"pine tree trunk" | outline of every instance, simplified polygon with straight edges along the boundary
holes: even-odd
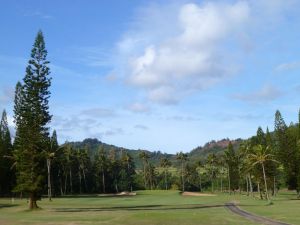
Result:
[[[29,208],[30,210],[37,209],[38,208],[37,203],[36,194],[34,193],[30,193],[29,204]]]
[[[51,159],[47,158],[47,164],[48,180],[48,197],[49,201],[52,201],[52,195],[51,180]]]

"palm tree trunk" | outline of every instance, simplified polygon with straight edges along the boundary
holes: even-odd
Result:
[[[251,179],[251,175],[249,174],[248,173],[249,184],[250,188],[250,192],[253,198],[253,187]]]
[[[105,175],[103,170],[102,173],[102,183],[103,189],[103,193],[105,193]]]
[[[202,193],[202,183],[201,174],[199,172],[199,176],[200,186],[200,190]]]
[[[260,199],[264,199],[263,198],[260,188],[260,183],[258,181],[258,190],[260,198]]]
[[[71,167],[69,171],[70,181],[70,187],[71,189],[70,190],[72,195],[73,191],[72,178],[72,172]]]
[[[220,179],[221,187],[221,192],[223,192],[223,180],[221,175],[221,181]]]
[[[165,168],[165,188],[167,191],[167,170]]]
[[[229,192],[230,196],[231,194],[231,187],[230,174],[230,170],[228,165],[228,180]]]
[[[248,176],[246,176],[245,180],[246,178],[246,188],[247,196],[249,196],[249,185]]]
[[[182,169],[181,167],[182,182],[183,193],[185,190],[185,184],[183,170],[183,161],[181,164]]]
[[[52,197],[51,182],[51,159],[47,158],[47,171],[48,175],[47,173],[48,177],[48,197],[49,201],[53,200],[51,199]]]
[[[58,172],[58,173],[60,184],[60,188],[61,196],[63,196],[63,183],[62,185],[63,181],[62,183],[62,176],[60,168]]]
[[[65,180],[64,189],[64,194],[66,194],[67,188],[67,177],[68,177],[66,172],[65,176]]]
[[[276,196],[276,178],[274,175],[273,182],[273,196]]]
[[[86,179],[86,175],[83,167],[82,171],[84,180],[85,188],[85,192],[87,192],[87,186]]]
[[[147,187],[146,174],[146,164],[144,161],[144,185],[146,190],[147,188],[146,185]]]
[[[266,197],[268,201],[270,200],[269,197],[267,185],[267,183],[265,171],[264,165],[262,162],[261,164],[263,172],[264,180],[266,195]]]
[[[79,193],[81,194],[82,191],[81,186],[81,181],[82,179],[80,169],[79,167]]]

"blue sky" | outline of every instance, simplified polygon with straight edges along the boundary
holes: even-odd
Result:
[[[296,122],[300,101],[300,83],[299,79],[300,65],[300,2],[295,0],[217,1],[95,1],[1,1],[0,16],[1,37],[0,48],[0,110],[7,109],[9,116],[10,127],[14,126],[12,117],[14,85],[24,77],[25,69],[36,33],[41,28],[45,37],[52,78],[50,109],[53,116],[50,129],[57,129],[59,142],[81,140],[88,137],[97,138],[104,142],[129,148],[155,150],[171,153],[179,151],[188,151],[213,139],[232,138],[246,138],[255,134],[258,126],[273,128],[275,110],[279,109],[287,123]]]

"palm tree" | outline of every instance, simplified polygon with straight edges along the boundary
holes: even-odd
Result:
[[[200,192],[202,192],[202,179],[201,170],[203,166],[202,162],[199,160],[197,163],[196,161],[196,165],[199,176],[199,182]]]
[[[72,172],[72,168],[74,157],[74,151],[71,145],[69,144],[67,144],[64,149],[64,154],[66,165],[69,171],[69,175],[70,181],[69,179],[70,185],[70,189],[71,195],[73,192],[73,183]],[[66,192],[67,175],[67,173],[66,171],[65,186],[65,194]]]
[[[214,188],[213,183],[215,176],[216,178],[216,174],[217,170],[216,172],[217,159],[216,155],[213,153],[211,154],[209,154],[207,158],[207,163],[209,167],[211,182],[211,191],[214,192]]]
[[[95,160],[97,171],[102,173],[102,190],[104,194],[106,190],[105,189],[105,174],[107,163],[107,158],[104,150],[102,146],[98,149],[98,153]]]
[[[167,177],[168,167],[172,166],[171,165],[171,163],[169,159],[165,157],[166,158],[162,158],[160,162],[160,166],[163,168],[164,168],[165,185],[165,187],[166,191],[168,189],[167,182]]]
[[[246,184],[247,196],[249,196],[249,191],[253,197],[253,189],[251,177],[252,162],[250,161],[248,156],[252,150],[251,145],[249,141],[244,141],[246,142],[241,143],[239,148],[238,155],[240,160],[239,161],[240,171],[241,175],[245,176]]]
[[[268,191],[266,175],[265,168],[265,163],[268,161],[272,161],[277,162],[274,159],[273,155],[269,154],[268,153],[269,148],[268,145],[265,149],[261,144],[254,146],[254,153],[250,154],[249,155],[249,159],[251,160],[252,164],[252,166],[259,164],[261,165],[263,176],[265,187],[266,197],[268,201],[270,201]]]
[[[63,147],[59,147],[57,140],[57,135],[55,130],[54,130],[51,137],[50,136],[49,143],[49,147],[48,151],[45,152],[46,156],[47,170],[48,183],[47,181],[48,197],[49,201],[52,201],[52,192],[51,175],[51,168],[52,162],[55,156],[56,152],[62,148]]]
[[[183,193],[185,190],[185,186],[184,171],[184,166],[185,162],[189,159],[188,158],[187,154],[183,153],[184,152],[180,152],[176,154],[176,158],[179,162],[180,160],[181,166],[181,175],[182,189]]]
[[[82,175],[83,175],[85,191],[87,191],[86,175],[85,170],[86,172],[86,167],[88,164],[88,150],[86,149],[77,149],[76,155],[78,162],[78,169],[79,181],[79,185],[80,195],[81,193],[81,187]]]
[[[139,154],[139,158],[142,159],[143,163],[144,180],[145,189],[147,186],[146,171],[146,167],[148,163],[148,159],[150,158],[150,155],[145,152],[147,151],[143,151]]]

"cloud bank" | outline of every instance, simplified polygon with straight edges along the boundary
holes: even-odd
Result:
[[[169,7],[159,7],[153,6],[148,8],[144,14],[144,18],[136,18],[139,23],[134,25],[131,29],[118,44],[119,54],[128,59],[126,66],[126,82],[145,91],[147,99],[151,101],[166,104],[173,104],[178,102],[184,97],[192,92],[206,89],[226,79],[236,71],[236,66],[227,61],[220,51],[220,46],[222,42],[240,32],[247,23],[250,11],[249,6],[246,2],[242,1],[231,4],[211,3],[197,4],[191,3],[178,6]],[[157,28],[160,18],[162,21],[162,29]]]

